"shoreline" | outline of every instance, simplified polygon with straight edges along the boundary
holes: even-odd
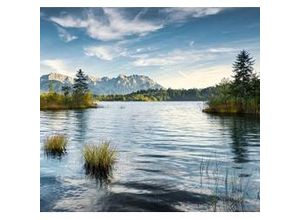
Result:
[[[230,110],[219,108],[220,109],[213,107],[208,107],[202,110],[203,113],[212,114],[223,114],[240,115],[245,115],[243,114],[252,115],[260,115],[260,112],[250,112],[249,110],[249,112],[236,109],[230,109]]]
[[[52,106],[48,107],[40,107],[40,111],[47,111],[49,110],[54,111],[58,110],[56,111],[63,110],[80,110],[93,108],[97,108],[99,107],[97,103],[94,103],[96,104],[90,106],[74,107],[66,107],[62,106],[50,107]]]

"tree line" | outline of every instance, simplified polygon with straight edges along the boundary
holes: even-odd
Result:
[[[103,101],[203,101],[208,100],[209,96],[213,93],[214,89],[213,87],[208,87],[210,88],[200,89],[195,89],[197,88],[189,89],[156,89],[142,90],[128,94],[121,95],[119,94],[105,95],[101,95],[97,96],[98,100]]]

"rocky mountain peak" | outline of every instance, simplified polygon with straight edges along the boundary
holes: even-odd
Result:
[[[130,75],[121,74],[115,78],[103,77],[101,78],[89,75],[88,76],[88,81],[90,90],[95,94],[126,94],[138,91],[138,90],[159,89],[163,87],[154,81],[150,77],[143,75],[136,75],[138,74]],[[50,81],[54,84],[54,88],[57,92],[61,92],[61,87],[65,84],[74,84],[74,79],[73,77],[58,73],[49,73],[51,74],[44,75],[40,77],[40,87],[41,91],[48,91],[49,87]]]

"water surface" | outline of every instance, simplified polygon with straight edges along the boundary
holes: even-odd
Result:
[[[259,211],[260,177],[259,173],[260,151],[260,126],[259,117],[241,116],[224,116],[202,113],[203,102],[102,102],[101,108],[84,110],[52,111],[40,111],[40,139],[41,143],[40,158],[40,211]],[[107,184],[101,184],[96,180],[85,175],[83,164],[82,150],[85,143],[98,142],[102,140],[110,140],[117,148],[119,156],[111,182]],[[53,133],[62,133],[68,135],[69,139],[67,154],[60,158],[52,158],[45,155],[42,148],[44,139]]]

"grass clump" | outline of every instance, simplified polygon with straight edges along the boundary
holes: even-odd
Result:
[[[65,153],[66,153],[66,147],[68,142],[68,138],[65,135],[57,134],[56,135],[48,136],[45,141],[44,144],[44,149],[47,154],[56,155],[60,156]]]
[[[93,176],[103,178],[105,179],[111,176],[114,165],[117,159],[117,153],[114,147],[112,147],[110,142],[109,141],[105,141],[98,144],[88,144],[84,147],[83,154],[85,162],[85,165],[86,173]]]

